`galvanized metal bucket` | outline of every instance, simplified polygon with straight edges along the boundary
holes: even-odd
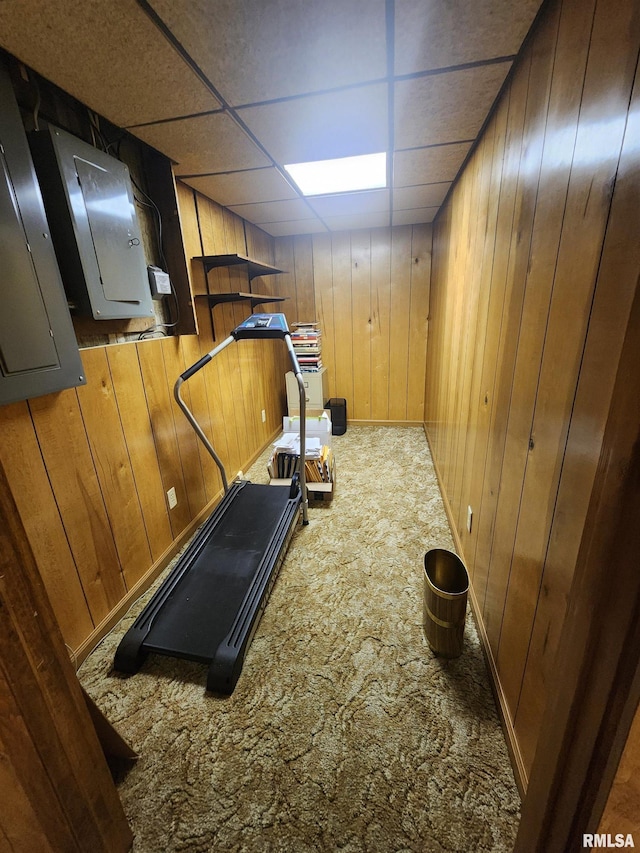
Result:
[[[462,653],[469,581],[468,573],[463,563],[456,554],[445,549],[436,548],[427,552],[424,561],[423,627],[426,638],[433,651],[438,655],[449,658],[457,657]]]

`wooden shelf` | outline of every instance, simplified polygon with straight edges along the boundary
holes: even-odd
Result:
[[[251,300],[252,308],[259,304],[270,302],[278,302],[283,301],[289,297],[280,297],[247,292],[223,292],[225,293],[203,294],[196,294],[194,298],[199,299],[206,300],[211,308],[218,304],[223,303],[237,302],[247,300]]]
[[[207,294],[196,294],[194,298],[200,300],[206,300],[211,312],[217,304],[237,302],[249,300],[251,304],[251,312],[254,313],[256,306],[264,303],[285,301],[289,297],[279,297],[253,293],[241,292],[223,292],[225,293]],[[213,338],[216,339],[215,327],[212,313],[211,317]]]
[[[220,255],[197,256],[192,259],[203,263],[206,275],[213,268],[232,267],[242,265],[246,266],[250,288],[252,279],[260,276],[278,274],[284,271],[270,265],[259,262],[240,254],[224,254]],[[219,293],[201,294],[194,295],[196,299],[206,300],[211,310],[218,304],[245,301],[250,301],[252,314],[255,310],[256,306],[265,303],[283,301],[289,297],[281,297],[249,292],[236,291]],[[215,340],[215,329],[212,316],[212,325],[213,335]]]
[[[248,273],[249,281],[258,276],[278,274],[283,272],[282,270],[267,264],[259,262],[240,254],[225,254],[221,255],[194,256],[194,260],[201,260],[207,274],[211,269],[231,266],[246,265]]]

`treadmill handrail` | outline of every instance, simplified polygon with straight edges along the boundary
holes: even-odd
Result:
[[[308,525],[308,499],[306,487],[306,392],[302,375],[298,360],[289,333],[286,333],[284,338],[291,360],[295,377],[297,381],[299,389],[300,415],[300,453],[298,461],[298,469],[301,493],[302,493],[302,507],[303,525]]]
[[[179,376],[174,385],[174,396],[178,405],[186,416],[192,427],[214,460],[220,472],[225,495],[229,488],[225,469],[221,460],[201,427],[181,396],[181,388],[184,383],[207,364],[220,352],[236,340],[230,335],[216,347],[210,351],[191,366]]]
[[[225,495],[229,488],[225,469],[221,460],[193,414],[181,396],[181,389],[183,384],[205,366],[224,349],[236,340],[233,332],[217,346],[202,357],[182,373],[175,382],[174,389],[174,396],[178,405],[186,416],[194,430],[214,460],[221,474]],[[306,487],[306,392],[300,366],[291,339],[290,333],[286,325],[279,335],[285,341],[299,389],[300,409],[300,453],[298,461],[298,470],[301,495],[303,525],[308,525],[308,499]]]

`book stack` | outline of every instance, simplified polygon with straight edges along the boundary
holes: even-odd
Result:
[[[318,372],[322,369],[321,346],[321,332],[317,323],[295,323],[291,335],[291,340],[302,372]]]
[[[299,433],[286,433],[273,444],[274,449],[268,465],[268,473],[272,479],[287,479],[292,477],[297,470],[300,453],[300,438]],[[305,442],[305,477],[308,483],[332,483],[333,459],[333,453],[331,447],[321,444],[319,438],[307,438]]]

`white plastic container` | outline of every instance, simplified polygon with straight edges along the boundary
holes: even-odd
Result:
[[[308,416],[306,419],[306,438],[315,437],[320,439],[321,445],[331,446],[332,426],[331,420],[326,412],[317,416]],[[300,417],[295,415],[293,416],[285,416],[283,419],[283,432],[300,432]]]

